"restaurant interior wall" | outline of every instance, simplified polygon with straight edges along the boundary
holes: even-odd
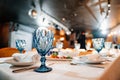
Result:
[[[10,34],[9,29],[9,23],[1,23],[0,26],[0,48],[7,47],[8,47],[9,43],[9,32]]]
[[[32,48],[32,39],[33,33],[35,29],[28,26],[17,23],[11,22],[7,22],[9,23],[4,23],[0,24],[0,29],[1,27],[0,32],[0,45],[1,43],[0,48],[9,47],[16,47],[15,42],[16,39],[25,39],[27,43],[26,47],[24,48],[27,50],[31,50]]]

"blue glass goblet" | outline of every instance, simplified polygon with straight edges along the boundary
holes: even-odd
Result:
[[[104,46],[104,38],[95,38],[93,39],[92,40],[94,49],[99,53],[102,49]]]
[[[20,53],[22,53],[26,45],[26,41],[21,39],[17,39],[16,42],[16,46]]]
[[[52,68],[46,66],[45,61],[46,61],[46,57],[45,56],[49,51],[52,47],[54,35],[55,34],[51,33],[53,32],[45,28],[39,27],[41,28],[37,28],[39,29],[35,30],[33,37],[33,42],[34,46],[37,50],[39,54],[41,57],[40,62],[41,60],[41,64],[39,68],[35,69],[36,72],[43,72],[41,73],[45,72],[48,72],[52,70]]]

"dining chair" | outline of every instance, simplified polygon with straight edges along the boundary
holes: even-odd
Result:
[[[15,53],[19,53],[19,52],[16,48],[6,47],[5,48],[1,48],[0,51],[0,57],[10,57],[13,56],[11,55]]]
[[[115,61],[112,62],[108,68],[106,68],[105,72],[100,76],[98,80],[120,80],[120,56],[116,58]]]

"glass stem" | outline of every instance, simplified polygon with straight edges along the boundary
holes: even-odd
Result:
[[[19,50],[19,51],[21,54],[23,50]]]
[[[45,56],[41,56],[41,60],[40,58],[41,64],[43,66],[45,66],[45,62],[46,60]]]

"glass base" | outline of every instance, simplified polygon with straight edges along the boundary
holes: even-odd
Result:
[[[34,70],[34,71],[42,73],[47,72],[49,72],[53,69],[50,67],[44,66],[40,66],[40,67]]]

